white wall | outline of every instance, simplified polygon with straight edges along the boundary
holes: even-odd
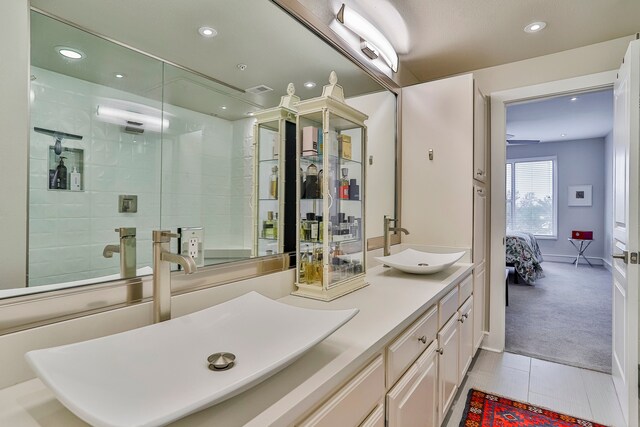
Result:
[[[490,95],[492,92],[538,84],[617,69],[621,63],[630,41],[634,40],[636,36],[630,36],[543,56],[487,68],[473,71],[474,77],[483,93]]]
[[[507,159],[519,159],[556,156],[558,201],[557,223],[557,239],[537,239],[545,260],[564,261],[568,262],[576,259],[576,251],[567,239],[571,234],[571,230],[591,230],[594,234],[594,240],[585,253],[588,257],[602,258],[604,254],[604,242],[605,238],[604,227],[605,220],[604,215],[605,211],[604,200],[605,189],[604,168],[604,138],[595,139],[544,143],[540,144],[515,146],[507,146]],[[568,185],[593,185],[592,198],[592,207],[568,207]]]
[[[446,247],[471,248],[473,235],[473,178],[472,174],[473,150],[473,115],[474,97],[473,76],[469,74],[403,88],[402,93],[402,224],[411,233],[403,238],[403,243]],[[429,160],[429,149],[433,149],[433,160]]]
[[[28,137],[29,119],[28,115],[29,71],[29,2],[22,0],[3,0],[0,15],[0,74],[0,129],[2,129],[2,165],[0,169],[0,180],[3,184],[0,188],[0,234],[4,243],[0,246],[0,289],[22,287],[26,286],[27,252],[27,175],[23,170],[28,160]]]
[[[384,214],[394,218],[395,212],[395,187],[396,153],[395,128],[396,122],[396,97],[390,92],[385,91],[346,99],[347,104],[368,115],[369,119],[365,123],[367,127],[367,158],[363,159],[366,165],[366,187],[365,191],[366,217],[365,221],[366,238],[378,237],[383,235],[383,220]],[[373,156],[373,164],[369,165],[368,156]]]

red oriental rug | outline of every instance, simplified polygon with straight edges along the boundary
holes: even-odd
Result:
[[[604,427],[603,425],[571,416],[562,414],[540,407],[506,398],[477,390],[470,389],[463,417],[460,423],[460,427],[528,427],[532,426],[539,427]]]

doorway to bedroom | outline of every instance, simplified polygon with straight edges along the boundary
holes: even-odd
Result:
[[[506,263],[507,303],[505,325],[505,350],[511,352],[611,374],[612,317],[611,233],[613,196],[612,169],[613,90],[601,90],[568,94],[507,105],[506,114]]]

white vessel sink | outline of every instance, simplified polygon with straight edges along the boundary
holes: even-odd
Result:
[[[94,426],[157,426],[165,424],[220,402],[248,389],[282,369],[355,316],[359,310],[316,310],[293,307],[274,301],[255,292],[251,292],[235,299],[195,313],[157,324],[106,337],[69,345],[28,352],[26,358],[31,367],[62,403],[80,418]],[[234,366],[227,370],[212,371],[209,367],[208,356],[219,352],[233,353],[236,357]]]
[[[418,274],[432,274],[446,269],[462,258],[465,254],[465,252],[448,253],[444,254],[424,252],[411,249],[407,249],[396,254],[384,257],[376,257],[375,259],[387,265],[407,273]]]

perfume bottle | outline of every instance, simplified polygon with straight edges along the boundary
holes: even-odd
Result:
[[[270,176],[270,181],[269,194],[271,198],[276,199],[278,198],[278,166],[273,166],[272,169],[272,173]]]
[[[305,185],[306,187],[305,192],[306,198],[311,199],[318,198],[318,170],[316,166],[312,162],[307,168],[306,175],[306,180]]]
[[[263,221],[263,238],[272,239],[277,238],[277,223],[274,219],[274,215],[272,211],[267,211],[267,220]]]
[[[308,232],[308,240],[314,242],[318,242],[318,233],[319,229],[318,222],[313,211],[306,214],[307,221],[306,221]]]
[[[347,177],[348,175],[348,168],[343,168],[341,169],[342,175],[342,179],[340,180],[339,187],[339,198],[342,199],[349,199],[349,181]]]

